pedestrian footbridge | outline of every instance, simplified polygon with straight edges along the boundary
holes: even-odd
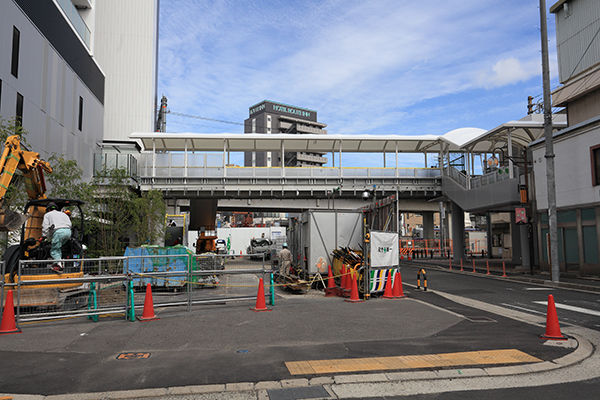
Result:
[[[219,209],[251,208],[277,210],[287,210],[325,207],[341,209],[355,209],[364,205],[363,193],[368,192],[378,198],[394,194],[401,200],[402,209],[408,211],[433,211],[440,210],[436,200],[451,200],[466,211],[478,210],[501,211],[519,203],[518,184],[527,160],[519,166],[520,154],[529,142],[543,136],[543,117],[532,114],[521,120],[509,122],[489,131],[473,128],[459,129],[440,136],[432,135],[409,136],[405,135],[231,134],[161,133],[132,133],[130,138],[141,142],[144,148],[137,166],[141,190],[157,189],[173,198],[219,198]],[[297,152],[331,155],[331,165],[326,167],[288,167],[274,162],[271,167],[239,166],[230,163],[232,153],[267,152],[275,161],[280,153]],[[402,166],[406,157],[415,160],[415,154],[423,157],[421,166],[408,168]],[[555,130],[567,125],[563,120],[556,120]],[[487,160],[495,160],[499,165],[491,165]],[[351,156],[353,165],[345,165]],[[476,157],[481,162],[481,166],[476,165]],[[383,165],[377,168],[368,165]]]

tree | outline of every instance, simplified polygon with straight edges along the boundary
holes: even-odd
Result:
[[[138,246],[144,244],[155,244],[164,234],[164,218],[166,210],[166,206],[160,192],[154,190],[140,195],[130,181],[130,176],[125,168],[106,169],[96,174],[92,181],[94,212],[95,217],[92,221],[94,233],[92,246],[97,252],[93,255],[112,256],[123,255],[126,246]]]

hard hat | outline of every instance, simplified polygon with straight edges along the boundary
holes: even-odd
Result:
[[[288,247],[287,243],[283,243],[282,247],[287,248]]]
[[[71,211],[69,210],[65,210],[64,213],[69,216],[71,215]]]
[[[83,251],[86,251],[87,250],[87,246],[85,244],[81,244],[83,245],[81,246]]]
[[[52,202],[51,202],[49,203],[48,203],[46,207],[46,211],[48,211],[57,210],[58,208],[56,204]]]

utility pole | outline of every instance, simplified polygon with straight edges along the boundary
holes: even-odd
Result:
[[[542,55],[543,97],[544,118],[546,171],[547,179],[549,231],[550,240],[549,241],[550,249],[549,253],[550,257],[549,261],[551,269],[552,282],[558,283],[560,279],[558,251],[558,234],[556,204],[556,189],[554,160],[555,156],[553,148],[552,125],[552,116],[550,86],[549,69],[547,28],[546,13],[546,4],[545,0],[540,0],[541,43]]]

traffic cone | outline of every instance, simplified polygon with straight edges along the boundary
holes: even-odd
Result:
[[[546,329],[545,334],[541,335],[540,334],[540,338],[552,340],[567,340],[566,336],[562,335],[560,328],[554,301],[553,295],[550,294],[548,297],[547,313],[546,324]]]
[[[148,283],[146,289],[145,301],[144,304],[143,313],[141,317],[138,317],[139,320],[143,322],[160,319],[155,315],[154,311],[152,293],[151,289],[151,285],[152,284]]]
[[[351,294],[349,299],[345,299],[346,302],[350,302],[354,303],[359,302],[363,302],[364,300],[359,299],[357,283],[357,278],[353,277],[355,278],[351,278],[352,280]]]
[[[331,265],[328,265],[328,280],[327,287],[325,290],[325,297],[329,297],[338,296],[338,289],[335,284],[334,277],[332,272]]]
[[[394,298],[392,290],[392,278],[391,269],[390,272],[388,275],[387,283],[386,284],[384,293],[383,298],[389,299],[393,299]]]
[[[264,290],[263,279],[261,278],[260,277],[256,303],[256,304],[254,308],[249,308],[252,310],[256,312],[271,311],[273,310],[267,308],[266,306]]]
[[[21,333],[21,329],[17,328],[15,318],[14,312],[14,308],[13,295],[12,290],[8,290],[7,293],[6,300],[3,313],[2,318],[0,325],[0,335],[9,334]]]
[[[400,271],[396,271],[396,278],[395,276],[394,283],[392,293],[394,298],[401,298],[405,297],[404,292],[403,294],[402,280]]]
[[[349,287],[351,285],[349,281],[350,278],[349,273],[349,267],[347,270],[344,264],[342,267],[342,272],[341,283],[339,291],[339,296],[344,297],[349,297],[350,290]]]

